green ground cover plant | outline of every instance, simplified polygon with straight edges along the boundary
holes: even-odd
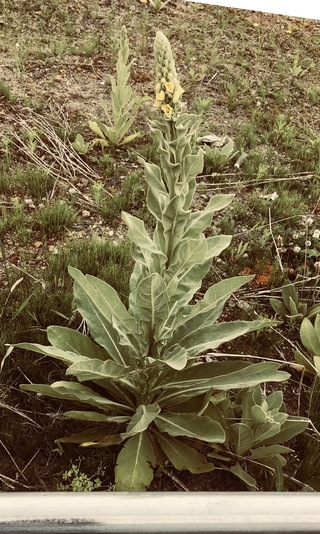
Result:
[[[90,328],[79,312],[74,294],[81,289],[68,272],[68,265],[113,287],[127,312],[133,299],[129,279],[139,259],[131,257],[127,221],[144,220],[145,233],[153,240],[158,222],[151,210],[152,199],[146,166],[162,168],[160,145],[153,131],[152,121],[171,123],[175,115],[170,109],[181,103],[181,116],[197,114],[197,138],[192,139],[192,155],[204,150],[205,168],[194,175],[196,185],[189,211],[204,214],[217,196],[234,198],[214,214],[202,231],[207,242],[223,235],[233,236],[228,246],[214,257],[187,306],[187,312],[201,307],[216,286],[230,279],[247,281],[228,296],[214,326],[255,321],[273,324],[202,352],[182,370],[171,370],[178,375],[194,365],[224,364],[228,361],[280,365],[289,380],[212,392],[206,411],[194,412],[196,398],[190,401],[189,412],[218,421],[218,410],[223,414],[225,442],[216,443],[185,436],[169,436],[169,441],[184,444],[205,458],[206,473],[192,474],[177,455],[168,460],[168,444],[160,437],[169,433],[158,429],[165,405],[143,432],[151,440],[156,462],[149,490],[273,489],[319,491],[319,387],[313,352],[303,342],[299,332],[305,308],[317,310],[319,303],[319,188],[318,81],[319,63],[317,39],[319,23],[181,1],[161,2],[160,10],[148,2],[115,0],[87,5],[63,0],[50,7],[48,0],[31,0],[24,11],[17,0],[5,4],[0,45],[4,60],[0,67],[0,79],[5,80],[1,96],[0,173],[0,226],[2,246],[0,256],[0,418],[0,478],[2,490],[53,490],[60,484],[68,491],[86,486],[86,481],[102,480],[98,491],[113,488],[117,457],[138,439],[137,434],[124,438],[129,420],[107,430],[124,439],[114,446],[98,448],[69,443],[57,447],[55,440],[93,428],[96,433],[104,427],[103,423],[64,418],[60,411],[93,411],[105,414],[104,410],[18,390],[20,384],[49,384],[77,380],[76,376],[65,377],[66,366],[62,361],[22,349],[3,360],[8,344],[31,343],[47,346],[46,329],[52,325],[91,336]],[[302,427],[310,417],[309,427],[286,444],[276,432],[279,448],[269,451],[273,459],[259,467],[251,454],[252,448],[238,452],[232,424],[240,425],[247,437],[256,430],[242,418],[242,398],[249,398],[256,387],[261,393],[261,399],[254,394],[255,404],[263,408],[274,390],[282,392],[284,404],[278,411]],[[87,123],[94,116],[113,128],[110,78],[117,84],[115,65],[120,55],[119,40],[123,23],[127,29],[127,44],[130,48],[126,86],[146,101],[136,112],[132,109],[133,127],[143,135],[117,147],[95,145]],[[155,119],[152,46],[156,29],[161,28],[171,40],[180,66],[180,84],[186,95],[172,106],[171,84],[157,89],[158,115]],[[231,157],[220,159],[221,146],[197,140],[201,138],[233,140]],[[77,477],[64,479],[72,464],[88,477],[77,486]],[[294,284],[291,307],[282,300],[282,287]],[[62,206],[75,215],[60,222],[55,208]],[[84,381],[94,392],[107,396],[100,383]],[[110,115],[110,125],[101,116],[101,99]],[[138,405],[133,393],[128,394],[132,402],[130,419]],[[270,303],[270,297],[286,308],[275,310]],[[128,220],[121,219],[121,210],[128,212]],[[51,208],[53,220],[42,209]],[[281,460],[281,446],[295,451],[285,451]],[[308,318],[315,329],[315,315]]]

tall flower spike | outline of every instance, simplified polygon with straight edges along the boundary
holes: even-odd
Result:
[[[171,119],[174,111],[181,111],[180,98],[184,91],[181,87],[178,80],[171,48],[170,44],[166,36],[160,31],[158,31],[154,42],[154,51],[156,74],[156,100],[154,106],[160,108],[166,118]]]

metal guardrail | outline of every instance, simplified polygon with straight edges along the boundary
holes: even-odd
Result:
[[[320,534],[320,493],[226,493],[215,492],[121,493],[16,493],[0,493],[0,532],[8,534],[30,533],[35,534],[80,534],[84,533],[97,534],[103,533],[114,534],[164,534],[171,533],[190,534],[220,533],[226,534],[245,533],[258,533],[262,534],[281,533],[301,534],[306,533]]]

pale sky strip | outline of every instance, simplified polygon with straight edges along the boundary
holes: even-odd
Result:
[[[320,20],[320,4],[319,0],[304,0],[303,2],[283,0],[204,0],[191,0],[194,2],[229,7],[250,10],[283,15],[299,17]]]

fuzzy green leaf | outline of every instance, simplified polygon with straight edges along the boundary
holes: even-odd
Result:
[[[253,449],[253,450],[250,455],[250,459],[257,460],[266,458],[270,456],[272,457],[275,455],[284,454],[292,452],[295,452],[293,451],[294,450],[279,444],[274,444],[276,445],[264,446],[260,447]]]
[[[249,487],[249,489],[256,489],[256,481],[254,477],[253,477],[249,474],[241,467],[239,463],[234,464],[236,465],[230,467],[229,470],[232,473],[245,483],[245,485]]]
[[[197,330],[190,333],[180,340],[180,345],[187,350],[190,356],[195,356],[206,350],[212,350],[217,348],[224,343],[230,341],[247,333],[262,329],[267,326],[271,326],[275,324],[274,322],[265,320],[256,320],[254,321],[238,321],[221,323],[202,327]]]
[[[282,287],[282,295],[283,301],[288,311],[290,311],[290,297],[296,306],[298,305],[298,296],[295,287],[292,283],[288,283]]]
[[[157,433],[156,438],[159,444],[173,466],[180,471],[187,470],[195,474],[210,472],[214,470],[215,466],[211,463],[209,463],[204,455],[198,452],[193,448],[187,445],[182,441],[167,435]]]
[[[256,405],[252,407],[251,412],[252,420],[254,425],[260,425],[265,423],[267,418],[267,414],[266,411],[263,410],[261,406]]]
[[[317,374],[317,369],[315,365],[314,366],[310,360],[301,352],[301,351],[297,350],[294,353],[294,357],[297,364],[304,366],[306,370],[313,374]],[[314,356],[314,363],[316,358],[318,357]]]
[[[166,352],[161,360],[163,362],[170,367],[175,370],[180,370],[184,369],[187,363],[188,359],[188,354],[186,350],[182,348],[178,345],[168,352]]]
[[[240,456],[247,452],[251,448],[254,438],[252,430],[244,423],[234,423],[229,427],[231,441],[234,447],[235,453]]]
[[[71,375],[76,376],[79,381],[80,382],[92,380],[113,379],[124,377],[128,376],[130,369],[129,367],[125,367],[111,360],[108,360],[104,362],[100,360],[94,358],[83,362],[76,363],[70,366],[66,372],[66,375]]]
[[[144,264],[149,271],[155,271],[153,262],[157,260],[155,267],[160,266],[160,264],[165,264],[167,258],[163,253],[156,245],[149,235],[145,228],[143,221],[123,211],[121,215],[123,220],[128,225],[128,236],[131,242],[136,246],[132,248],[132,255],[133,259]]]
[[[77,363],[81,361],[86,361],[89,359],[85,356],[80,355],[77,353],[66,350],[50,346],[46,346],[34,343],[20,343],[14,345],[14,347],[32,351],[38,353],[57,359],[68,365],[69,364]]]
[[[151,466],[155,466],[155,458],[152,444],[146,431],[132,436],[126,443],[120,452],[117,458],[117,463],[115,469],[115,487],[116,491],[143,491],[151,484],[153,477],[153,470]]]
[[[94,342],[87,336],[76,330],[60,326],[48,326],[47,331],[48,341],[55,347],[62,350],[70,351],[89,358],[97,358],[101,360],[107,360],[108,356],[107,352]]]
[[[140,323],[143,327],[143,331],[147,340],[154,338],[155,334],[156,328],[168,314],[168,298],[166,290],[166,286],[161,276],[157,273],[153,273],[140,281],[137,287],[136,300],[136,316]]]
[[[123,334],[127,333],[127,339],[132,327],[132,318],[128,313],[124,316],[124,310],[126,311],[115,290],[110,286],[102,281],[89,276],[85,276],[77,269],[69,267],[69,273],[75,281],[74,286],[74,295],[77,307],[82,316],[86,321],[89,327],[91,334],[97,343],[104,347],[114,361],[122,365],[126,365],[126,358],[124,348],[120,347],[118,331],[111,324],[112,319],[124,318],[122,325]],[[130,327],[130,331],[126,330]]]
[[[192,332],[196,332],[200,327],[206,324],[211,324],[219,318],[222,312],[226,300],[239,288],[253,279],[253,276],[238,276],[217,283],[210,287],[205,294],[202,300],[185,310],[190,313],[188,315],[184,311],[182,319],[177,322],[179,326],[172,339],[172,343],[177,343],[187,335]]]
[[[91,405],[98,408],[116,413],[131,411],[129,407],[110,400],[96,393],[92,389],[75,382],[59,381],[50,385],[40,384],[25,384],[20,386],[21,390],[35,392],[44,395],[62,400],[69,400]]]
[[[221,390],[250,387],[263,382],[272,381],[279,382],[287,379],[291,376],[288,373],[278,370],[279,365],[274,362],[249,364],[247,365],[242,362],[210,362],[212,363],[197,365],[192,367],[187,370],[183,370],[162,382],[154,390],[162,390],[157,400],[162,405],[170,406],[175,405],[179,402],[184,402],[188,398],[206,393],[210,387]]]
[[[311,322],[308,318],[304,318],[301,325],[300,331],[300,335],[301,341],[305,348],[309,350],[312,355],[320,356],[320,340],[314,327]]]
[[[109,431],[105,428],[101,430],[96,430],[96,428],[91,428],[81,432],[72,434],[68,436],[63,437],[56,440],[57,443],[72,443],[81,444],[89,441],[103,439]]]
[[[132,417],[126,429],[126,432],[122,434],[123,439],[130,437],[138,433],[144,432],[155,419],[161,411],[159,406],[156,404],[151,405],[139,405],[135,413]]]
[[[95,422],[102,423],[115,423],[119,424],[126,423],[131,420],[129,416],[109,416],[98,412],[86,411],[78,411],[72,410],[62,414],[66,417],[70,419],[75,419],[85,421]]]
[[[95,120],[93,121],[88,121],[88,124],[91,130],[97,135],[104,140],[105,140],[105,135],[101,128],[98,125],[97,121]]]
[[[286,442],[293,438],[295,436],[304,431],[307,427],[309,423],[309,419],[303,417],[293,416],[289,416],[285,422],[281,427],[278,433],[271,437],[267,438],[267,435],[263,440],[263,435],[259,441],[260,445],[273,445]]]
[[[167,412],[167,413],[159,415],[155,418],[155,423],[161,432],[165,432],[171,436],[183,436],[196,439],[207,442],[223,443],[225,439],[225,433],[220,424],[214,421],[212,421],[210,417],[193,414],[171,413]]]
[[[268,407],[268,410],[273,411],[278,411],[282,408],[283,404],[283,395],[282,391],[274,391],[266,398],[266,402]]]
[[[218,235],[220,236],[215,236],[207,238],[207,242],[208,250],[207,254],[206,259],[211,259],[220,255],[222,251],[226,249],[230,244],[232,239],[232,235]]]
[[[287,314],[287,310],[283,303],[278,299],[276,298],[270,298],[269,302],[274,311],[281,317],[284,319],[285,318]]]
[[[216,195],[212,197],[203,211],[196,211],[192,213],[189,221],[187,222],[185,232],[183,237],[195,238],[199,236],[210,224],[213,216],[216,212],[228,206],[233,199],[235,195]]]

